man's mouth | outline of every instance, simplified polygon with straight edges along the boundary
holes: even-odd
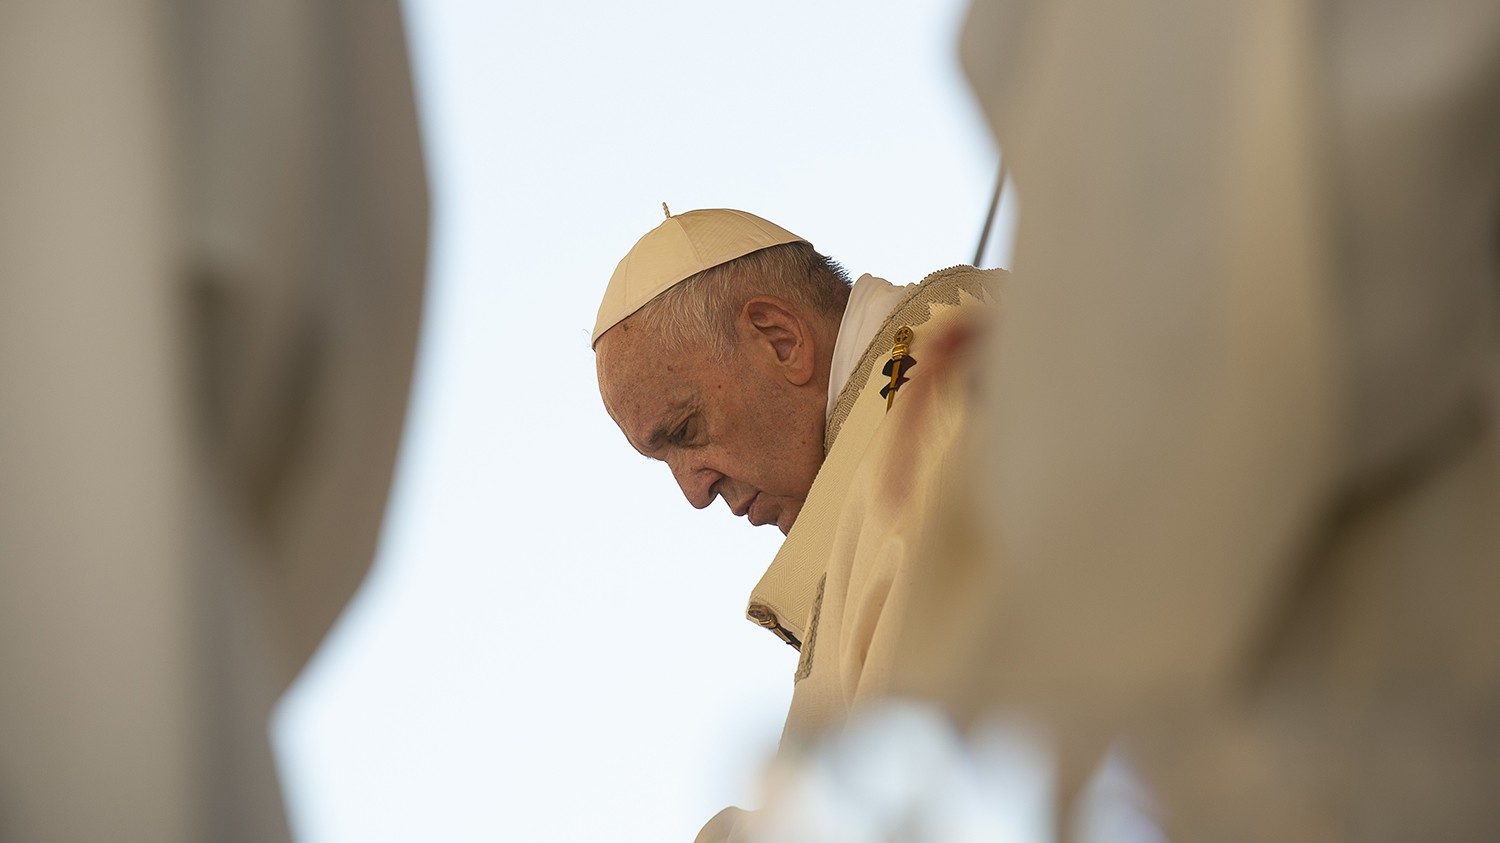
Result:
[[[738,517],[746,517],[755,503],[759,496],[758,492],[744,502],[743,506],[730,506],[732,514]]]
[[[759,513],[755,512],[755,506],[759,499],[760,495],[758,492],[747,508],[747,517],[750,523],[755,526],[761,526],[776,522],[776,517],[768,517],[768,514],[763,512]]]

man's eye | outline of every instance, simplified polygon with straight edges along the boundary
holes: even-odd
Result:
[[[683,444],[688,441],[690,420],[685,420],[673,433],[671,437],[672,441],[677,444]]]

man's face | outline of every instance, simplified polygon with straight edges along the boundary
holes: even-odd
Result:
[[[607,409],[633,447],[644,455],[666,462],[688,501],[700,510],[721,496],[732,511],[756,525],[775,524],[785,533],[791,529],[821,464],[825,392],[799,376],[787,377],[787,362],[773,344],[752,339],[740,342],[727,360],[716,360],[706,353],[668,353],[658,338],[639,328],[621,324],[601,337],[596,347],[596,363],[601,394]]]

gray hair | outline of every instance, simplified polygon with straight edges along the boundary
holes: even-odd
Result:
[[[717,359],[725,359],[735,346],[735,323],[741,309],[751,297],[768,294],[809,307],[819,314],[838,317],[847,303],[851,283],[846,269],[805,242],[794,242],[762,249],[696,274],[664,291],[628,319],[660,337],[672,353],[703,349]]]

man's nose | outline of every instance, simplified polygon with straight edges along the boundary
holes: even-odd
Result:
[[[673,461],[670,466],[674,477],[684,495],[693,507],[702,509],[710,505],[717,496],[713,486],[724,476],[710,468]]]

